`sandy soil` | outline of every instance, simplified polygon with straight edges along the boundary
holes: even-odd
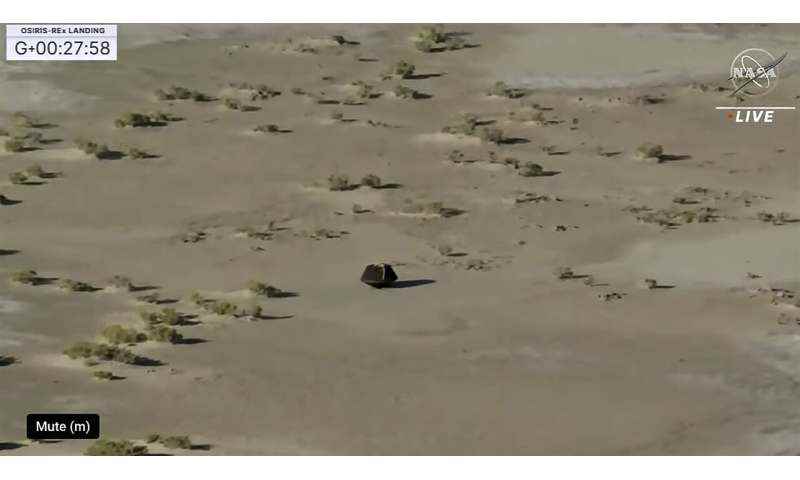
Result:
[[[184,454],[800,454],[800,312],[792,295],[799,287],[798,223],[775,224],[757,219],[760,211],[798,216],[798,113],[781,112],[773,126],[737,126],[713,107],[736,103],[723,91],[731,58],[746,47],[797,51],[800,30],[795,26],[447,26],[475,48],[431,53],[417,52],[410,41],[418,26],[120,26],[122,46],[117,63],[0,63],[0,127],[19,109],[47,123],[41,148],[20,153],[0,152],[0,193],[13,202],[0,208],[0,354],[18,360],[0,369],[0,455],[81,454],[88,442],[30,443],[24,439],[27,412],[99,412],[104,437],[141,440],[151,433],[190,435],[197,448]],[[95,340],[107,324],[142,326],[136,296],[155,292],[174,303],[159,305],[197,316],[179,330],[191,343],[144,342],[129,348],[163,365],[137,366],[105,362],[91,368],[60,353],[75,341]],[[249,112],[227,110],[221,102],[157,101],[153,91],[176,84],[218,97],[245,94],[229,86],[237,81],[268,85],[283,92],[272,99],[244,101],[261,109]],[[25,286],[6,281],[12,272],[33,268],[41,277],[77,279],[102,288],[116,273],[152,290],[64,293],[53,285]],[[459,112],[472,112],[516,140],[499,146],[440,132]],[[244,305],[261,304],[266,315],[257,321],[207,313],[187,300],[192,291]],[[711,206],[714,221],[663,226],[636,220],[648,212],[639,208],[692,210]],[[743,105],[798,105],[800,82],[791,52],[776,92]],[[375,290],[358,283],[365,264],[391,261],[407,288]],[[94,139],[120,151],[132,145],[156,157],[98,160],[73,147],[77,137]],[[158,127],[116,128],[113,120],[125,112],[157,110],[184,118]],[[397,188],[328,191],[327,176],[341,173],[356,181],[370,172]],[[35,164],[63,174],[31,185],[10,184],[7,175]],[[354,80],[372,84],[376,95],[359,105],[319,104],[314,98],[342,100],[352,93]],[[260,280],[297,294],[288,298],[258,298],[245,290],[249,280]],[[552,176],[523,177],[511,166],[489,162],[509,158],[540,163]],[[382,81],[380,74],[401,58],[417,65],[415,79]],[[523,99],[493,98],[485,93],[497,79],[532,91]],[[633,152],[645,140],[663,145],[667,162],[637,161]],[[508,115],[525,104],[538,103],[545,122],[513,122]],[[431,97],[405,101],[389,94],[399,82]],[[431,202],[465,211],[449,218],[416,206]],[[238,227],[270,228],[270,240],[237,235]],[[90,374],[101,368],[125,379],[98,382]],[[552,271],[569,265],[578,278],[559,281]],[[272,123],[285,133],[252,133],[255,125]],[[474,162],[451,162],[447,156],[456,148]],[[342,34],[357,46],[331,43],[330,34]],[[340,233],[333,239],[309,234],[321,228]],[[665,288],[642,289],[644,278],[654,278]],[[205,232],[195,244],[182,241],[189,232]],[[673,203],[675,196],[691,197],[689,205]]]

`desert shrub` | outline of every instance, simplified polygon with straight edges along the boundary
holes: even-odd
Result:
[[[12,172],[8,174],[9,181],[13,184],[19,185],[23,185],[27,183],[29,179],[29,177],[26,172],[22,171],[18,171],[16,172]]]
[[[146,443],[151,444],[159,441],[162,437],[162,435],[158,433],[152,433],[147,435],[146,440],[145,438]]]
[[[33,118],[22,112],[14,112],[11,116],[11,121],[14,126],[22,128],[33,128],[36,126],[36,122]]]
[[[278,288],[264,283],[259,281],[249,281],[248,284],[248,289],[252,292],[258,295],[266,296],[269,298],[277,298],[281,297],[286,296],[286,292],[285,292]]]
[[[474,135],[479,121],[476,115],[469,113],[462,113],[456,118],[454,122],[447,126],[443,127],[442,132],[458,135]]]
[[[17,361],[16,357],[12,356],[8,356],[0,355],[0,366],[7,366],[15,364]]]
[[[145,159],[150,157],[151,155],[147,152],[141,149],[134,147],[128,147],[125,152],[128,157],[135,159]]]
[[[24,171],[29,177],[35,177],[42,178],[46,176],[46,173],[42,167],[38,164],[34,164],[26,168]]]
[[[94,358],[102,360],[111,361],[134,365],[141,363],[143,359],[137,356],[129,350],[115,345],[100,344],[91,342],[77,342],[63,351],[64,354],[71,359],[86,358]]]
[[[295,95],[305,95],[308,93],[303,89],[298,87],[294,87],[290,89],[290,92]]]
[[[112,380],[116,378],[114,374],[112,372],[103,370],[100,370],[92,372],[92,376],[100,380]]]
[[[120,275],[114,275],[109,279],[108,284],[112,287],[117,288],[121,290],[131,291],[134,287],[132,280],[128,277]]]
[[[453,247],[447,244],[441,244],[437,246],[437,250],[441,255],[446,256],[451,255],[453,252]]]
[[[570,267],[565,267],[561,266],[563,267],[558,267],[554,269],[553,274],[560,280],[572,279],[575,275],[573,271]]]
[[[391,66],[389,70],[384,77],[389,78],[393,77],[408,78],[414,74],[415,70],[415,66],[412,64],[401,60]]]
[[[150,116],[141,113],[131,112],[127,112],[114,121],[115,126],[119,128],[128,127],[146,127],[152,125],[152,122]]]
[[[184,338],[175,328],[161,324],[150,324],[147,328],[147,333],[146,338],[154,341],[161,342],[178,343]]]
[[[416,49],[422,52],[431,52],[437,47],[436,43],[428,39],[418,38],[414,40],[414,45]]]
[[[381,178],[378,176],[373,174],[369,174],[364,176],[361,180],[361,185],[366,186],[373,188],[379,188],[382,184]]]
[[[419,92],[409,87],[401,85],[396,85],[393,90],[393,94],[398,98],[407,99],[416,99],[420,97]]]
[[[246,111],[251,111],[257,108],[252,106],[247,105],[236,99],[232,98],[226,98],[222,101],[226,107],[231,110],[236,110],[245,112]]]
[[[195,291],[194,291],[190,294],[189,299],[189,301],[194,304],[198,306],[201,306],[207,302],[208,300],[202,297],[202,296],[199,292]]]
[[[350,182],[348,176],[339,174],[333,174],[328,177],[329,190],[334,191],[342,191],[351,190],[353,186]]]
[[[425,26],[420,29],[416,35],[416,39],[421,40],[426,40],[431,42],[435,44],[444,42],[447,38],[447,35],[442,25],[434,25],[432,26]]]
[[[10,275],[10,280],[14,283],[29,285],[37,285],[41,280],[36,271],[32,270],[22,270],[14,272]]]
[[[664,152],[663,146],[649,142],[645,142],[638,147],[635,152],[635,156],[640,159],[658,158],[662,156]]]
[[[509,86],[504,82],[498,81],[488,90],[487,94],[491,96],[499,96],[507,98],[521,98],[527,94],[526,90],[518,88],[514,88]]]
[[[28,149],[28,145],[24,140],[16,138],[12,138],[4,141],[4,147],[6,151],[16,153],[22,152]]]
[[[211,97],[196,90],[191,90],[187,88],[173,85],[166,90],[160,89],[156,90],[155,93],[156,97],[160,100],[180,100],[191,99],[198,102],[203,102],[212,101]]]
[[[642,282],[642,286],[647,289],[655,289],[658,285],[658,284],[657,280],[649,278],[645,278]]]
[[[207,302],[204,305],[207,310],[218,315],[236,315],[237,311],[236,305],[230,302],[215,300]]]
[[[520,166],[518,170],[518,174],[525,177],[535,177],[544,175],[544,168],[540,165],[534,162],[527,162]]]
[[[352,83],[352,85],[357,87],[356,94],[355,92],[356,97],[363,99],[368,99],[373,97],[374,91],[374,87],[367,83],[359,80]]]
[[[126,328],[120,325],[108,325],[100,334],[108,341],[113,344],[133,344],[146,341],[148,336],[132,328]]]
[[[93,290],[93,288],[90,284],[66,278],[58,279],[57,285],[60,289],[71,292],[88,292]]]
[[[508,114],[508,118],[513,121],[520,122],[531,122],[537,125],[545,125],[547,121],[542,111],[535,108],[526,106],[516,110],[510,111]]]
[[[181,436],[173,436],[163,437],[159,438],[159,442],[165,447],[169,449],[192,449],[192,442],[188,436],[183,435]]]
[[[502,143],[505,139],[503,131],[501,129],[494,127],[483,127],[478,130],[478,137],[484,142],[497,144]]]
[[[159,312],[139,311],[140,318],[147,324],[150,325],[156,324],[177,325],[182,324],[182,318],[179,312],[172,308],[164,308]]]
[[[444,48],[448,50],[458,50],[466,48],[467,46],[466,42],[462,38],[455,36],[450,36],[445,40],[444,44]]]
[[[774,225],[783,225],[786,223],[793,221],[792,216],[788,212],[784,212],[770,213],[765,211],[761,211],[757,213],[756,218],[761,221],[767,223],[771,223]]]
[[[263,133],[279,133],[280,129],[278,125],[274,124],[264,124],[256,126],[253,130],[253,131]]]
[[[138,446],[127,440],[112,440],[100,439],[93,443],[84,453],[84,455],[91,456],[137,456],[147,454],[148,450],[146,446]]]
[[[107,145],[84,139],[76,139],[75,142],[76,147],[82,151],[87,154],[92,155],[99,159],[107,158],[111,154],[111,150],[109,149]]]

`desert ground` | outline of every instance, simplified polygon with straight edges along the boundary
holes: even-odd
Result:
[[[444,25],[426,46],[416,36],[422,25],[121,25],[118,62],[0,62],[0,123],[7,146],[0,154],[0,455],[79,455],[92,441],[26,441],[26,413],[99,413],[103,438],[129,440],[153,453],[204,455],[341,454],[601,454],[800,454],[800,242],[798,112],[778,112],[773,126],[737,125],[714,106],[745,105],[797,106],[800,101],[800,27],[791,25]],[[776,89],[765,97],[732,97],[727,71],[735,54],[751,46],[788,54]],[[401,277],[395,288],[374,289],[358,281],[366,264],[389,262]],[[192,448],[168,448],[148,435],[189,436]],[[76,353],[76,342],[110,343],[111,354]],[[133,339],[113,338],[107,327],[113,326]]]

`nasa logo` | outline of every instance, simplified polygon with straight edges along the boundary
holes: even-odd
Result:
[[[778,82],[778,66],[786,57],[786,53],[777,59],[769,52],[763,49],[751,48],[738,53],[731,64],[729,80],[733,83],[734,90],[731,95],[742,94],[749,96],[762,96],[774,90]]]

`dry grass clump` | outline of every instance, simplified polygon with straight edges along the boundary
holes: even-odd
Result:
[[[757,219],[763,222],[767,223],[771,223],[774,225],[782,225],[793,222],[798,221],[787,212],[783,212],[771,213],[763,211],[757,213]]]
[[[367,83],[363,81],[358,80],[351,83],[351,85],[357,87],[355,94],[356,98],[367,99],[373,98],[376,95],[374,91],[374,86]]]
[[[117,378],[112,372],[103,370],[100,370],[92,372],[92,376],[97,379],[107,381],[113,380]]]
[[[674,208],[652,211],[648,209],[640,211],[636,218],[639,222],[646,223],[655,224],[666,227],[672,227],[692,223],[708,223],[716,221],[719,217],[717,209],[709,207],[701,207],[696,209],[692,209],[682,210]]]
[[[93,286],[87,283],[65,278],[63,278],[58,280],[57,287],[62,290],[70,292],[90,292],[96,290]]]
[[[148,443],[161,443],[165,448],[172,449],[191,449],[193,445],[189,436],[184,435],[176,436],[164,436],[158,433],[148,434],[146,441]]]
[[[130,440],[112,440],[100,439],[95,442],[85,450],[84,455],[91,456],[138,456],[147,454],[149,449],[145,446],[140,446],[134,445]]]
[[[146,338],[155,341],[160,342],[179,343],[183,340],[183,336],[174,328],[163,324],[150,324],[147,328],[147,333]]]
[[[498,144],[502,143],[506,141],[503,130],[495,127],[483,127],[478,130],[478,136],[482,142]]]
[[[571,279],[575,277],[575,275],[571,267],[562,266],[554,269],[553,274],[560,280],[564,280]]]
[[[8,176],[9,180],[12,184],[19,185],[24,185],[29,182],[29,177],[27,173],[23,171],[17,171],[15,172],[11,172]]]
[[[528,90],[508,86],[505,82],[501,81],[497,81],[488,91],[486,95],[503,97],[508,98],[515,99],[523,97],[528,94]]]
[[[376,175],[372,174],[366,174],[361,180],[361,185],[366,186],[373,188],[378,188],[382,186],[382,181],[380,177]]]
[[[80,358],[88,359],[90,358],[108,361],[113,361],[133,365],[138,365],[143,363],[144,359],[139,357],[129,350],[115,345],[102,344],[84,341],[75,343],[62,352],[72,360]]]
[[[118,289],[126,291],[131,291],[134,289],[134,285],[132,281],[129,277],[121,275],[114,275],[107,282],[109,286]]]
[[[265,100],[281,95],[282,92],[265,84],[260,84],[254,85],[247,82],[240,82],[236,83],[230,83],[229,86],[235,89],[240,90],[247,91],[250,101]]]
[[[539,164],[531,161],[525,163],[518,168],[518,174],[525,177],[534,177],[543,176],[546,174],[544,168]]]
[[[645,142],[638,147],[635,151],[635,157],[642,160],[651,159],[658,159],[664,154],[664,150],[662,145],[656,144],[649,142]]]
[[[145,127],[162,126],[169,122],[179,121],[182,118],[171,114],[162,112],[152,112],[147,114],[134,112],[127,112],[114,121],[115,126],[119,128],[130,127]]]
[[[405,79],[409,78],[414,75],[415,70],[415,66],[412,64],[403,60],[396,63],[390,67],[388,71],[384,74],[383,78],[386,79],[397,77]]]
[[[253,131],[261,133],[280,133],[280,129],[278,125],[274,124],[263,124],[255,127]]]
[[[270,298],[280,298],[288,296],[287,292],[280,289],[271,285],[266,284],[262,282],[253,280],[253,281],[248,282],[247,288],[252,292],[257,295],[261,295]]]
[[[80,138],[75,140],[75,146],[82,151],[99,159],[109,158],[112,153],[108,146],[104,144],[100,144],[90,140]]]
[[[425,96],[418,91],[403,85],[398,85],[393,88],[393,93],[395,97],[403,99],[415,99],[422,98]]]
[[[11,123],[15,126],[21,128],[35,128],[39,123],[32,117],[22,112],[14,112],[11,116]]]
[[[351,184],[348,176],[340,174],[333,174],[328,177],[329,190],[334,191],[344,191],[351,190],[357,187],[357,185]]]
[[[245,104],[242,102],[240,100],[228,97],[223,100],[224,105],[229,109],[239,111],[246,112],[255,111],[260,108],[255,106]]]
[[[184,87],[173,85],[166,90],[160,89],[156,90],[155,93],[156,97],[160,100],[182,100],[191,99],[198,102],[207,102],[213,100],[211,97],[196,90],[192,90]]]
[[[17,363],[17,358],[13,356],[1,355],[0,356],[0,366],[9,366],[14,364]]]
[[[25,132],[19,132],[11,134],[9,139],[4,142],[4,147],[6,151],[14,153],[24,152],[36,149],[43,141],[43,136],[41,132],[33,131],[29,131]]]
[[[414,45],[416,49],[422,52],[429,52],[449,50],[457,50],[467,47],[466,43],[460,37],[447,33],[442,25],[424,26],[416,35],[413,40]]]
[[[148,325],[162,324],[169,325],[180,325],[183,321],[181,314],[172,308],[164,308],[158,312],[140,311],[139,314],[141,319]]]
[[[453,123],[442,128],[442,133],[447,133],[457,135],[474,135],[479,122],[478,117],[471,113],[462,113],[457,117]]]
[[[127,328],[120,325],[108,325],[100,334],[109,342],[116,345],[123,344],[134,344],[146,341],[148,336],[132,328]]]
[[[42,280],[38,275],[36,271],[32,270],[23,270],[14,272],[10,276],[10,280],[12,283],[35,286],[40,284]]]

